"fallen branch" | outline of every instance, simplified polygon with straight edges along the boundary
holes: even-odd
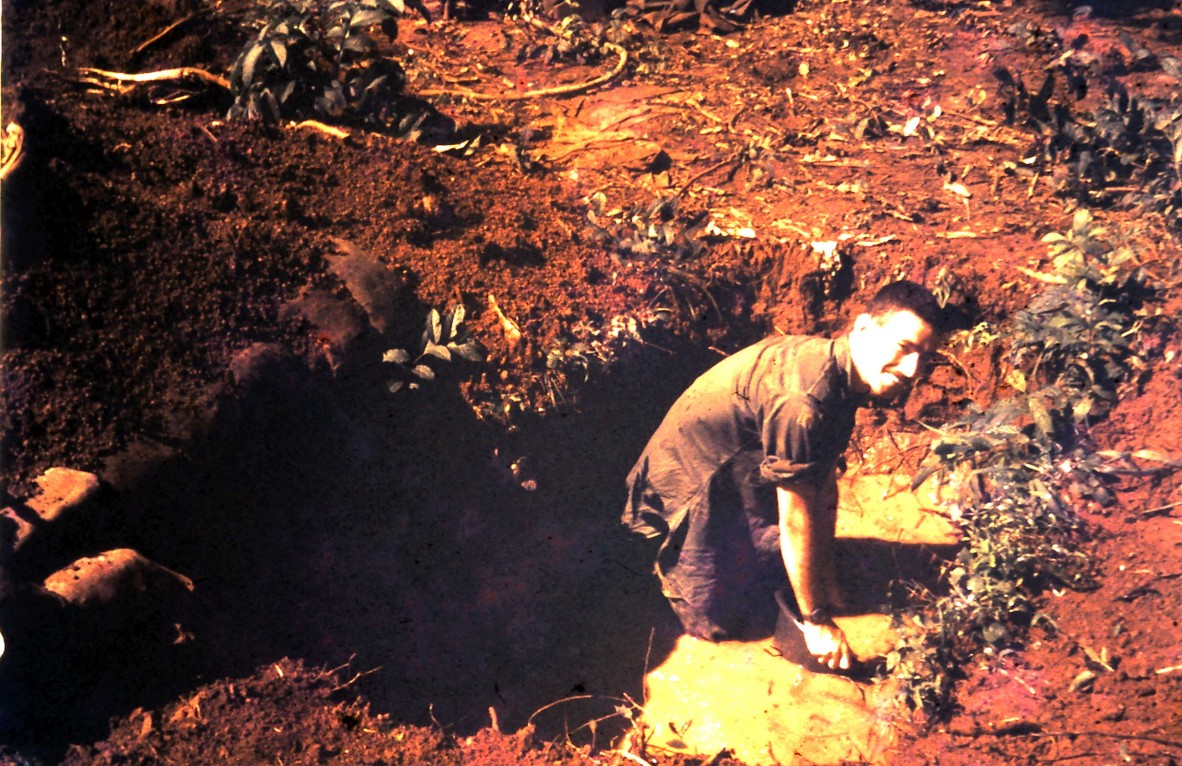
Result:
[[[520,93],[503,93],[499,94],[478,92],[467,89],[427,89],[414,93],[417,97],[428,98],[446,96],[460,97],[480,101],[517,101],[548,97],[563,97],[582,93],[609,82],[616,78],[624,69],[628,60],[628,52],[616,44],[604,42],[602,46],[619,56],[616,65],[609,71],[589,81],[527,91]]]

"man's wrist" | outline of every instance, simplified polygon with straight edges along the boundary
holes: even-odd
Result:
[[[833,618],[831,610],[828,606],[821,605],[816,607],[810,612],[803,615],[803,619],[807,622],[814,625],[833,624]]]

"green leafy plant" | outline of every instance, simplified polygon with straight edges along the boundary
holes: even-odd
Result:
[[[232,68],[229,79],[234,100],[228,116],[278,122],[285,118],[360,119],[383,119],[405,84],[405,76],[400,64],[379,54],[373,30],[378,29],[391,41],[397,36],[397,19],[406,13],[404,0],[271,0],[258,12],[255,37],[242,49]]]
[[[1056,56],[1038,90],[1028,90],[1020,75],[1001,67],[995,71],[1007,123],[1022,123],[1034,129],[1038,136],[1023,162],[1047,173],[1057,193],[1094,205],[1111,204],[1161,212],[1176,227],[1182,225],[1182,106],[1177,97],[1156,101],[1135,95],[1104,71],[1101,58],[1074,47]],[[1125,43],[1135,68],[1160,70],[1182,82],[1182,67],[1170,57],[1159,58],[1129,38]],[[1077,108],[1097,80],[1103,83],[1103,94],[1091,115]]]
[[[998,655],[1020,640],[1023,630],[1046,619],[1039,611],[1039,594],[1048,587],[1091,588],[1094,575],[1081,548],[1087,529],[1072,507],[1079,502],[1111,503],[1110,480],[1128,468],[1128,456],[1096,452],[1087,437],[1090,422],[1107,411],[1144,365],[1138,355],[1141,303],[1150,294],[1147,279],[1128,244],[1113,244],[1085,209],[1078,211],[1068,232],[1046,235],[1051,272],[1026,272],[1049,287],[1016,316],[1007,334],[1012,371],[1007,379],[1017,392],[983,409],[970,407],[959,419],[936,429],[929,454],[913,482],[915,488],[934,475],[951,496],[946,509],[963,530],[963,547],[941,574],[946,594],[917,590],[914,608],[897,616],[904,629],[896,649],[888,655],[887,672],[900,681],[912,706],[932,714],[947,703],[959,668],[977,652]]]
[[[432,308],[427,316],[421,340],[421,350],[415,355],[402,348],[388,349],[383,356],[383,362],[393,364],[401,372],[401,377],[390,382],[387,387],[393,394],[406,386],[412,390],[418,388],[422,382],[434,380],[437,372],[427,363],[432,359],[449,362],[457,358],[478,362],[486,360],[486,351],[481,343],[471,335],[468,327],[463,324],[466,314],[463,304],[457,304],[454,308],[441,314],[437,309]]]

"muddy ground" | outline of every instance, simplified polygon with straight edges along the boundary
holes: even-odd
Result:
[[[644,550],[617,526],[624,476],[671,400],[715,359],[771,332],[838,333],[877,285],[902,276],[946,288],[965,323],[1003,323],[1042,286],[1019,271],[1046,266],[1045,233],[1065,230],[1082,200],[1104,224],[1125,232],[1163,289],[1146,324],[1148,370],[1092,435],[1098,447],[1179,455],[1176,227],[1123,192],[1070,183],[1062,166],[1027,162],[1041,141],[1022,113],[1008,120],[1000,67],[1038,89],[1047,66],[1071,49],[1094,56],[1091,86],[1051,96],[1085,117],[1098,107],[1108,81],[1164,102],[1177,93],[1182,14],[1175,2],[896,2],[812,2],[721,35],[692,15],[659,29],[638,14],[619,15],[608,31],[629,57],[609,83],[565,96],[502,97],[597,78],[618,64],[612,49],[563,54],[545,30],[470,9],[462,20],[405,18],[389,54],[406,69],[421,141],[346,126],[349,136],[225,119],[230,100],[216,88],[162,86],[116,96],[79,83],[80,66],[137,73],[186,65],[225,75],[245,38],[234,22],[247,3],[4,0],[3,120],[25,130],[19,166],[3,180],[3,475],[5,504],[19,506],[35,494],[34,479],[52,465],[94,472],[104,483],[86,509],[5,564],[0,756],[19,763],[273,762],[412,763],[627,762],[615,748],[671,636]],[[1175,763],[1182,755],[1178,488],[1173,476],[1124,481],[1111,508],[1083,505],[1099,590],[1048,592],[1044,609],[1059,631],[1035,630],[1000,662],[968,666],[953,709],[929,728],[911,722],[897,763]],[[925,428],[1005,393],[1001,371],[987,351],[943,358],[905,409],[863,416],[851,452],[864,470],[914,470]],[[122,613],[83,618],[46,600],[35,584],[80,557],[127,547],[192,580],[194,590]],[[392,393],[385,350],[415,346],[429,311],[459,304],[488,361],[434,361],[437,379]],[[1114,666],[1082,691],[1071,683],[1102,647]],[[835,263],[812,243],[837,241]]]

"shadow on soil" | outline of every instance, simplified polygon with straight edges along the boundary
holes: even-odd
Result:
[[[579,412],[536,420],[509,434],[482,424],[448,384],[390,395],[376,374],[340,372],[329,382],[294,364],[277,366],[251,391],[222,405],[211,428],[144,476],[126,460],[107,469],[118,488],[106,498],[109,521],[91,535],[88,553],[128,546],[195,581],[194,599],[174,616],[192,638],[155,656],[143,650],[144,636],[128,635],[96,656],[77,646],[64,652],[78,662],[30,669],[30,678],[50,675],[13,744],[62,746],[106,737],[108,717],[156,705],[221,677],[241,677],[284,656],[361,675],[353,687],[397,720],[418,724],[438,723],[460,735],[490,724],[493,709],[503,730],[511,731],[533,720],[542,736],[561,736],[594,718],[610,716],[625,694],[639,702],[645,666],[661,662],[674,638],[647,556],[619,523],[625,475],[670,402],[712,359],[686,353],[636,365],[641,371],[596,385]],[[537,486],[529,491],[508,467],[517,461]],[[601,738],[612,730],[606,722],[596,727]],[[77,666],[104,669],[78,675]]]
[[[193,600],[172,610],[179,647],[122,624],[123,636],[94,647],[69,646],[54,650],[71,662],[27,669],[41,691],[16,739],[51,758],[67,745],[106,737],[108,719],[139,707],[152,708],[216,679],[243,677],[282,657],[299,658],[314,666],[349,666],[342,676],[359,675],[353,687],[396,720],[468,734],[495,721],[507,732],[533,722],[542,737],[606,742],[628,724],[613,711],[643,699],[642,676],[665,659],[677,636],[672,616],[658,589],[646,548],[619,524],[625,475],[672,400],[717,357],[687,351],[642,361],[587,392],[579,412],[535,420],[508,434],[480,423],[449,384],[389,396],[373,364],[326,381],[294,363],[278,363],[249,391],[222,404],[212,426],[146,475],[136,475],[138,457],[110,465],[107,474],[121,490],[108,493],[108,523],[86,532],[92,551],[128,546],[195,581]],[[873,610],[890,598],[885,584],[931,574],[934,549],[843,539],[840,551],[855,609]]]

